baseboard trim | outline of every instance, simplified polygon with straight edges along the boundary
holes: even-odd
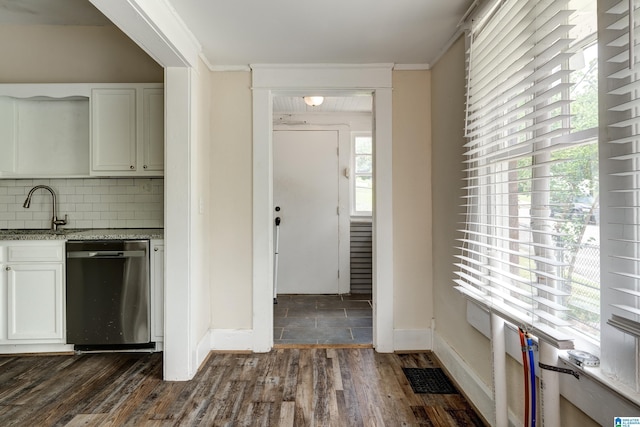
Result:
[[[431,329],[394,329],[394,351],[427,350],[432,350],[433,346],[432,332]]]
[[[203,336],[199,341],[196,347],[196,372],[201,367],[203,363],[206,359],[211,349],[211,344],[210,331],[209,331],[203,335]]]
[[[212,329],[210,332],[210,350],[220,351],[218,350],[231,351],[253,351],[253,330],[249,329]]]
[[[433,335],[433,352],[442,364],[445,369],[459,387],[463,389],[465,395],[484,419],[489,421],[493,425],[495,416],[494,412],[493,393],[491,388],[485,384],[475,372],[457,353],[448,343],[439,336],[436,331]]]

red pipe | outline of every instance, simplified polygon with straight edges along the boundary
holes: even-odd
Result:
[[[525,333],[520,327],[519,330],[519,334],[521,346],[523,363],[524,378],[525,400],[525,406],[524,427],[529,427],[529,422],[530,418],[529,414],[530,408],[529,409],[530,397],[529,392],[530,388],[529,383],[530,374],[529,367],[528,354]]]

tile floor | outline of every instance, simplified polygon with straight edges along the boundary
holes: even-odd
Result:
[[[278,295],[277,302],[274,306],[274,344],[282,346],[303,344],[308,345],[341,345],[370,346],[372,342],[372,294],[332,295],[286,295]]]

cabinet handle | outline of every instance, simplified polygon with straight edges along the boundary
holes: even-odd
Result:
[[[11,269],[10,265],[9,267],[8,265],[5,269],[6,271],[10,271]]]
[[[143,165],[143,168],[146,169],[147,169],[147,165]]]
[[[134,168],[133,164],[132,166],[131,164],[130,169],[133,170]]]
[[[158,250],[158,248],[154,248],[154,251],[157,252]]]

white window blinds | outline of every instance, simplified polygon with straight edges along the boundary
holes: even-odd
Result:
[[[603,301],[603,316],[609,324],[630,334],[640,337],[640,310],[638,302],[640,295],[640,62],[638,45],[640,30],[640,12],[634,0],[615,1],[609,0],[604,2],[606,12],[602,18],[600,39],[603,47],[604,57],[601,62],[606,80],[606,91],[603,95],[605,126],[601,131],[601,138],[606,142],[603,147],[603,191],[602,207],[607,209],[607,221],[604,225],[607,238],[602,247],[609,256],[602,259],[603,271],[603,283],[607,284],[609,291]]]
[[[468,56],[468,80],[465,164],[466,168],[465,199],[467,214],[457,257],[456,288],[470,298],[515,324],[527,326],[539,337],[561,348],[572,348],[571,338],[560,330],[569,324],[566,319],[568,291],[563,270],[567,266],[557,241],[557,219],[552,216],[554,209],[550,194],[555,164],[571,160],[556,154],[568,145],[567,138],[561,138],[570,131],[569,98],[570,19],[573,12],[567,8],[568,1],[505,0],[491,12],[491,16],[476,23],[471,32]]]

